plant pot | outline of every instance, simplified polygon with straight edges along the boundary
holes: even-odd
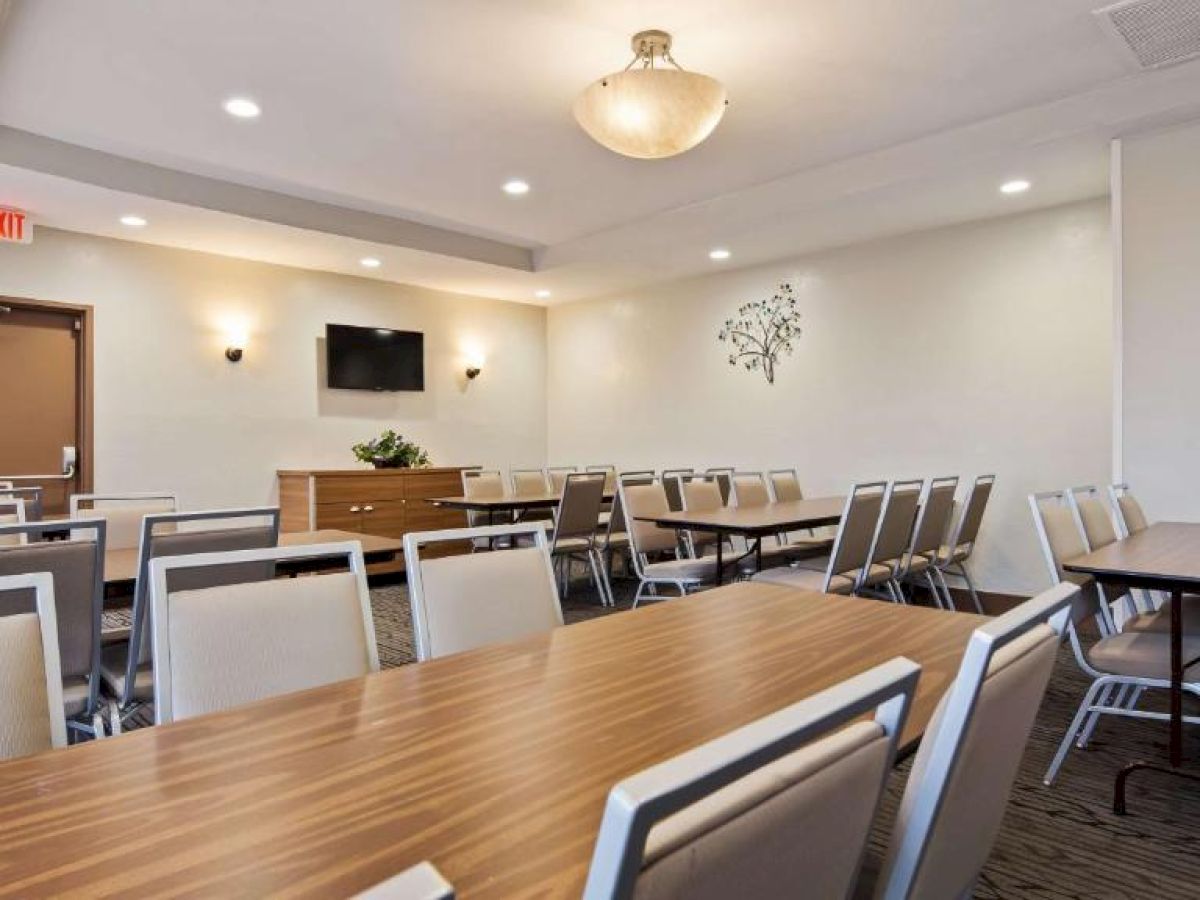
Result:
[[[375,469],[384,469],[409,468],[409,462],[395,459],[377,458],[371,461]]]

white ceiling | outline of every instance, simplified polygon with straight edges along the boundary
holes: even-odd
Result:
[[[39,223],[356,274],[358,257],[370,252],[385,262],[372,276],[522,300],[543,285],[566,300],[709,270],[708,247],[729,246],[737,266],[880,235],[1100,194],[1107,189],[1107,141],[1117,133],[1200,113],[1200,62],[1151,73],[1136,72],[1089,14],[1101,0],[842,0],[640,0],[343,0],[208,0],[204,3],[72,0],[16,0],[0,35],[0,125],[154,165],[533,248],[535,273],[235,216],[36,171],[36,164],[0,168],[0,203],[23,205]],[[591,79],[626,65],[629,34],[652,26],[673,32],[677,60],[725,82],[732,102],[714,137],[689,154],[663,161],[625,160],[589,141],[570,116],[572,99]],[[221,101],[234,93],[254,96],[264,108],[261,120],[240,123],[223,114]],[[1034,179],[1036,189],[1017,200],[996,194],[997,182],[1014,174]],[[130,236],[114,219],[135,207],[152,220],[149,228]],[[510,198],[498,186],[516,175],[534,185],[529,196]]]

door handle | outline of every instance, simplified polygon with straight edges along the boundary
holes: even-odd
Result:
[[[367,505],[363,507],[363,511],[369,513],[374,511],[374,510],[373,506],[369,505]]]
[[[349,511],[352,513],[359,513],[361,510],[359,506],[351,506]]]

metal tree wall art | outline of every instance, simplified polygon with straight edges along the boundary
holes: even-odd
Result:
[[[736,367],[741,366],[748,371],[762,371],[769,385],[774,383],[776,367],[782,354],[790,354],[801,332],[793,289],[791,283],[782,283],[776,294],[769,299],[747,303],[738,308],[737,318],[727,319],[718,336],[720,341],[730,344],[733,349],[728,358],[729,365]]]

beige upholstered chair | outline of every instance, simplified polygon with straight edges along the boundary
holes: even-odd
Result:
[[[826,555],[832,550],[833,538],[836,532],[825,527],[818,529],[809,529],[802,533],[784,533],[780,535],[780,540],[783,545],[793,548],[793,552],[805,557]],[[795,469],[777,469],[767,472],[767,478],[774,502],[796,502],[804,499],[803,491]]]
[[[1072,608],[1069,636],[1077,665],[1092,682],[1046,774],[1045,783],[1051,785],[1073,741],[1084,748],[1102,715],[1166,719],[1165,713],[1136,709],[1145,689],[1169,689],[1170,628],[1150,628],[1144,619],[1140,626],[1117,631],[1108,597],[1091,577],[1063,572],[1061,562],[1087,552],[1083,531],[1063,491],[1032,494],[1029,499],[1040,544],[1052,580],[1073,582],[1082,589]],[[1183,659],[1190,660],[1200,656],[1200,638],[1195,619],[1184,606]],[[1095,620],[1101,638],[1084,649],[1079,633],[1078,624],[1090,617]],[[1186,669],[1184,689],[1200,696],[1200,666]],[[1200,723],[1200,717],[1185,717],[1185,722]],[[1148,615],[1161,618],[1162,611]]]
[[[490,644],[512,640],[547,631],[564,624],[545,531],[535,523],[406,534],[404,546],[417,659],[425,660]],[[518,537],[527,537],[533,545],[484,553],[421,559],[421,549],[427,545],[472,538],[478,536],[512,543]]]
[[[513,469],[509,471],[510,486],[512,494],[515,498],[533,497],[541,497],[551,493],[549,483],[543,470],[539,469]],[[534,521],[549,523],[553,521],[554,514],[551,508],[522,510],[516,518],[521,521]]]
[[[887,487],[886,481],[854,484],[846,501],[832,552],[821,571],[811,567],[818,564],[817,560],[808,561],[797,567],[766,569],[753,576],[752,581],[779,584],[807,591],[844,594],[854,594],[864,582],[867,564],[879,520]],[[874,566],[870,574],[875,577],[887,578],[891,572],[885,566]]]
[[[601,567],[601,577],[604,583],[607,604],[615,607],[615,599],[612,587],[612,571],[614,559],[618,553],[625,553],[628,560],[629,551],[628,527],[619,491],[613,498],[611,513],[608,520],[597,534],[596,545]],[[623,476],[620,480],[626,484],[651,485],[655,479],[644,476]],[[663,481],[664,490],[667,484]]]
[[[924,736],[905,788],[876,895],[881,900],[970,897],[975,881],[994,844],[1025,747],[1055,663],[1058,648],[1078,587],[1064,582],[975,630],[969,642],[955,681],[943,697]]]
[[[656,591],[656,586],[662,584],[673,585],[681,596],[706,581],[713,580],[716,573],[715,558],[680,558],[676,534],[673,529],[659,527],[652,522],[640,520],[639,517],[652,517],[670,512],[662,483],[655,482],[650,484],[617,484],[625,516],[634,568],[639,578],[639,584],[634,596],[633,607],[637,607],[645,589]]]
[[[585,472],[590,473],[603,473],[605,477],[604,484],[604,493],[607,495],[615,494],[617,481],[617,470],[616,466],[609,464],[603,465],[590,465],[585,467]]]
[[[102,517],[107,521],[107,545],[109,550],[136,548],[142,532],[142,520],[146,515],[177,512],[178,504],[176,495],[163,493],[133,493],[129,494],[73,494],[70,498],[70,517],[92,519]],[[75,529],[72,536],[87,537],[79,529]],[[162,530],[168,530],[170,526],[162,525]]]
[[[569,595],[572,562],[577,559],[583,561],[588,568],[597,591],[603,603],[609,603],[608,584],[601,574],[602,566],[596,532],[600,525],[600,514],[608,478],[605,472],[595,471],[568,474],[555,517],[555,526],[550,545],[550,553],[558,572],[562,596]]]
[[[762,537],[757,553],[750,554],[754,542],[738,539],[743,553],[747,554],[740,564],[742,572],[747,575],[753,574],[757,569],[786,564],[793,560],[820,556],[829,552],[830,544],[824,541],[818,541],[811,544],[783,544],[779,536],[770,535]],[[766,508],[773,502],[763,473],[753,472],[735,472],[731,480],[730,506],[740,509]]]
[[[52,576],[45,572],[0,577],[0,603],[5,603],[11,594],[34,595],[34,611],[0,615],[0,759],[14,758],[66,746],[66,727],[63,711],[53,584]]]
[[[1075,487],[1068,491],[1066,496],[1083,531],[1089,552],[1098,550],[1115,542],[1119,537],[1111,510],[1097,486]]]
[[[1127,484],[1120,483],[1109,486],[1109,495],[1117,514],[1116,518],[1121,537],[1127,537],[1142,531],[1149,527],[1149,523],[1139,502],[1134,495]]]
[[[818,898],[847,897],[855,885],[870,829],[916,684],[919,667],[907,659],[898,658],[643,771],[614,786],[608,797],[583,897],[589,900],[684,898],[691,900],[752,900],[800,896]]]
[[[721,496],[722,505],[728,504],[732,489],[732,478],[735,471],[734,467],[710,467],[704,471],[705,479],[715,481],[719,488]]]
[[[351,542],[155,557],[150,562],[156,724],[162,724],[377,672],[379,664],[361,545]],[[225,574],[232,570],[273,568],[278,563],[295,560],[344,562],[350,571],[252,582],[228,583]],[[168,587],[186,579],[215,586],[193,588]]]
[[[973,582],[965,565],[972,554],[977,540],[982,520],[995,480],[995,475],[983,475],[977,477],[958,518],[946,542],[940,549],[933,563],[943,584],[947,573],[963,579],[977,612],[982,613],[982,606]]]
[[[671,511],[683,511],[682,485],[694,479],[695,473],[693,468],[673,468],[663,470],[661,476],[662,483],[667,494],[668,506]]]
[[[949,526],[952,515],[958,478],[954,476],[931,478],[919,512],[909,552],[897,576],[897,581],[917,584],[923,578],[937,607],[954,610],[954,602],[947,585],[940,578],[940,574],[933,564]]]
[[[20,525],[26,523],[25,500],[18,498],[8,498],[0,496],[0,526],[9,525]],[[9,532],[0,535],[0,547],[25,543],[27,536],[22,532]]]
[[[506,495],[503,480],[499,470],[470,469],[461,471],[461,478],[464,497],[469,499],[490,500],[502,498]],[[495,513],[469,509],[466,517],[470,527],[495,524]],[[489,549],[486,544],[482,546],[474,545],[476,549]],[[507,514],[503,514],[506,521],[511,517]]]
[[[11,490],[14,486],[12,480],[4,480],[0,482],[0,491],[7,490]]]
[[[100,670],[103,687],[117,701],[111,724],[115,734],[122,724],[141,704],[154,700],[151,609],[149,584],[151,560],[160,557],[272,548],[278,544],[279,524],[278,506],[241,509],[147,515],[143,518],[129,642],[102,647]],[[274,564],[268,560],[255,560],[224,565],[171,570],[166,587],[172,592],[270,580],[274,578]]]
[[[454,889],[430,862],[422,862],[356,895],[354,900],[454,900],[455,894]]]
[[[0,502],[18,500],[23,501],[25,521],[38,521],[42,520],[43,500],[43,488],[39,486],[13,486],[8,488],[0,489]]]
[[[93,737],[103,736],[103,724],[100,718],[99,674],[104,587],[105,519],[86,520],[91,538],[85,540],[49,541],[44,539],[45,533],[62,530],[60,523],[40,522],[0,527],[0,539],[15,532],[29,541],[0,547],[0,577],[49,572],[53,582],[63,710],[70,730]],[[8,592],[0,596],[0,615],[33,612],[36,608],[32,592]]]
[[[555,467],[547,467],[544,471],[548,482],[553,493],[561,494],[566,482],[566,477],[570,474],[578,471],[578,467],[574,466],[559,466]]]
[[[715,512],[725,507],[720,488],[716,478],[706,476],[702,478],[693,478],[680,484],[680,490],[682,509],[691,512]],[[700,558],[714,550],[718,542],[727,539],[712,532],[685,530],[682,534],[689,557]]]
[[[868,558],[869,563],[860,580],[859,589],[881,587],[893,602],[906,602],[899,580],[910,546],[924,484],[920,479],[890,482],[885,495],[881,514]]]

